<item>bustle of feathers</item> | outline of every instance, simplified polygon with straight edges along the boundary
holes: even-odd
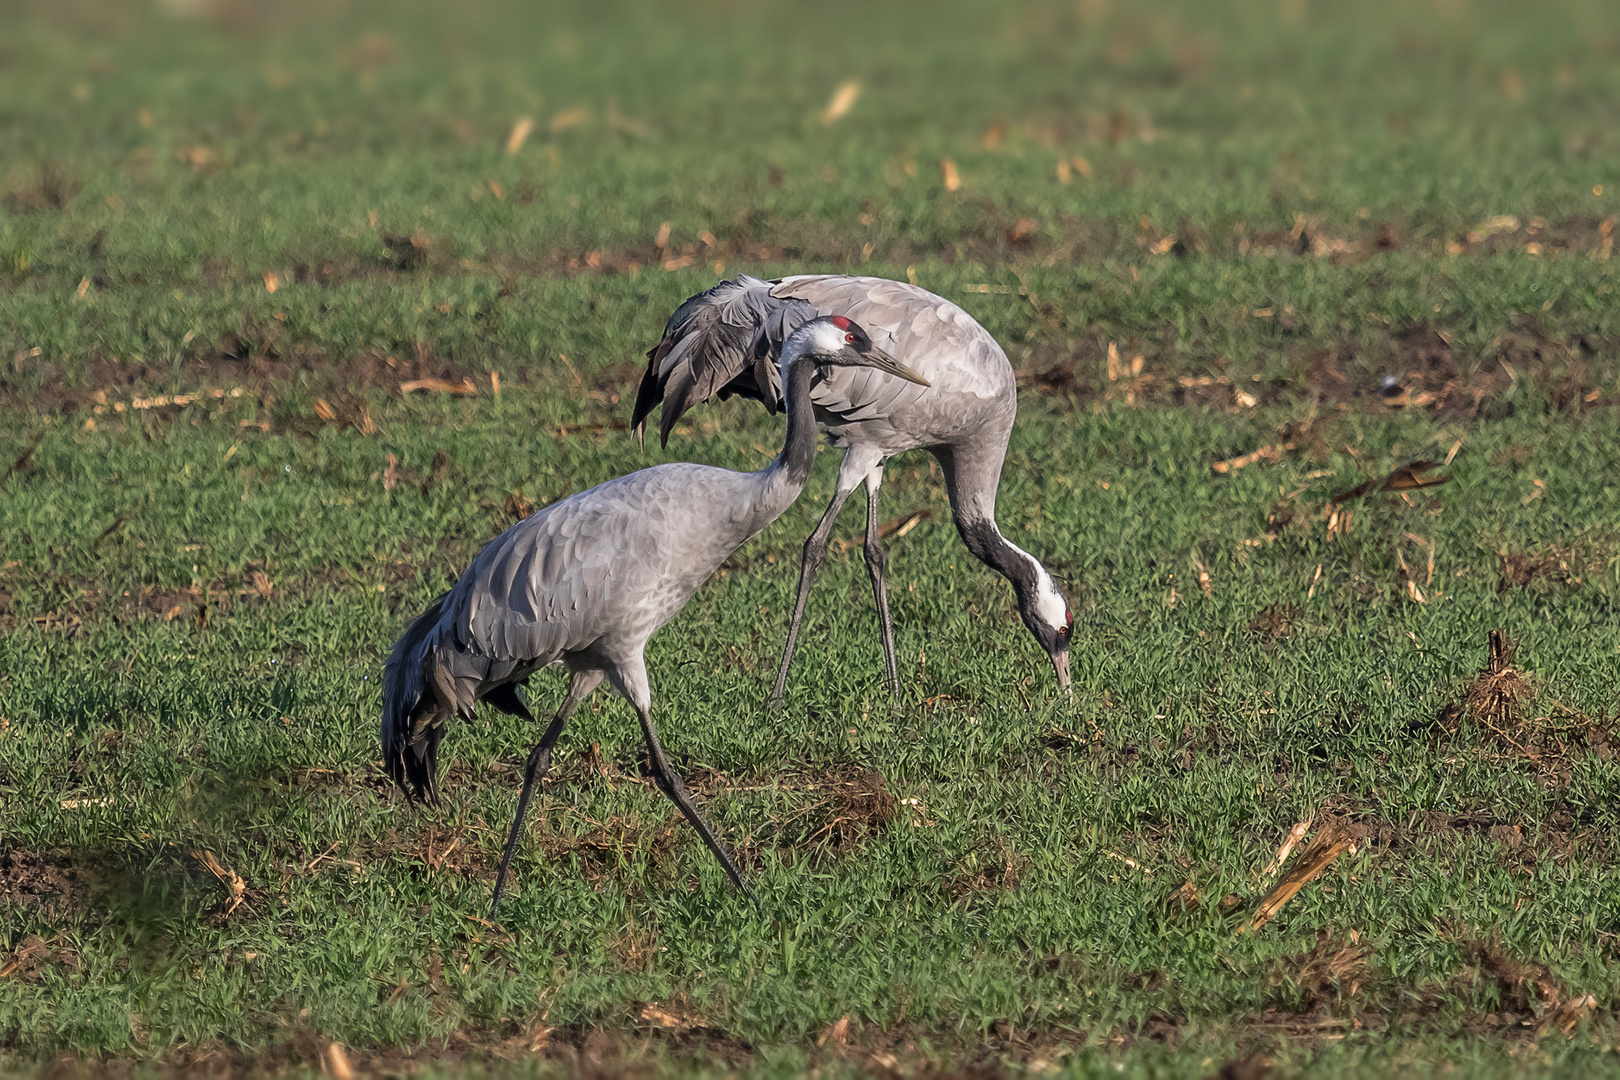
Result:
[[[444,731],[443,722],[433,724],[419,737],[413,737],[413,725],[422,706],[433,707],[423,697],[432,694],[426,665],[433,661],[427,640],[438,624],[448,592],[439,596],[407,629],[396,644],[385,665],[381,740],[385,769],[392,779],[415,798],[431,805],[437,804],[436,763],[437,748]]]
[[[385,666],[383,715],[381,741],[387,774],[413,798],[434,805],[440,801],[436,779],[436,751],[451,715],[470,716],[473,704],[430,639],[452,594],[448,592],[437,598],[422,615],[413,621],[396,644]],[[519,681],[501,684],[484,694],[481,699],[503,712],[533,723],[535,718],[522,700]],[[414,730],[421,716],[432,713],[432,723],[418,736]]]
[[[735,394],[763,402],[773,413],[782,406],[778,362],[785,339],[797,328],[817,315],[814,306],[802,300],[777,298],[770,293],[776,283],[741,274],[734,280],[721,282],[684,302],[668,320],[662,340],[648,352],[648,367],[639,387],[631,425],[640,434],[651,411],[661,403],[660,438],[664,445],[675,424],[689,408],[716,395],[724,400]]]

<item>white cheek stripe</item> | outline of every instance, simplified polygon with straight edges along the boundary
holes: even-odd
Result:
[[[1038,615],[1053,628],[1060,628],[1066,625],[1067,606],[1049,574],[1036,558],[1007,540],[1008,546],[1028,561],[1035,571],[1038,583],[1037,594],[1034,598],[1034,606]]]

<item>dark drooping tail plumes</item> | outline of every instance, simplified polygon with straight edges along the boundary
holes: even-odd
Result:
[[[381,740],[384,763],[389,776],[414,797],[430,804],[438,803],[436,776],[436,751],[445,730],[442,722],[429,724],[418,738],[414,732],[415,721],[422,711],[437,706],[426,665],[429,661],[428,639],[439,621],[448,592],[437,598],[409,627],[396,644],[385,665]]]
[[[665,444],[676,421],[692,406],[717,394],[723,401],[734,394],[763,401],[774,413],[782,403],[778,364],[787,336],[817,314],[815,307],[802,300],[772,296],[773,283],[743,274],[733,281],[724,281],[686,300],[669,319],[661,342],[647,353],[649,363],[639,387],[631,428],[639,434],[652,410],[662,404],[660,438]]]

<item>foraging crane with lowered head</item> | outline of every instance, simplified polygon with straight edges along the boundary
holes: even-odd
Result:
[[[694,804],[659,743],[644,658],[646,641],[685,607],[694,593],[740,545],[770,524],[793,502],[807,482],[817,442],[810,396],[813,379],[833,371],[859,369],[925,386],[927,381],[877,348],[861,327],[836,315],[798,325],[783,343],[779,379],[788,417],[784,447],[767,468],[749,474],[685,462],[656,466],[613,480],[555,503],[516,524],[485,546],[457,583],[410,625],[391,651],[386,667],[381,737],[384,761],[390,776],[416,798],[437,803],[436,752],[450,717],[471,718],[478,700],[533,722],[518,690],[534,671],[558,661],[569,669],[572,681],[561,705],[526,761],[521,795],[494,888],[493,919],[533,789],[548,770],[551,751],[577,705],[606,677],[637,712],[655,780],[692,824],[736,886],[753,896],[738,867]]]
[[[820,568],[835,519],[855,487],[865,484],[867,496],[865,555],[876,603],[888,677],[895,700],[901,695],[885,578],[887,559],[879,534],[878,495],[887,459],[910,449],[928,449],[942,468],[955,526],[971,554],[1011,582],[1022,621],[1049,657],[1060,687],[1069,687],[1069,646],[1074,622],[1066,598],[1039,560],[1004,538],[995,522],[996,491],[1018,403],[1011,363],[993,337],[961,308],[915,285],[881,278],[837,275],[788,277],[773,282],[742,275],[688,299],[670,316],[662,340],[651,351],[634,408],[632,427],[641,438],[651,411],[661,404],[660,435],[664,444],[676,422],[693,405],[716,395],[750,397],[776,410],[784,396],[775,361],[797,326],[835,314],[861,323],[883,349],[921,374],[929,385],[899,383],[856,368],[826,370],[811,387],[816,419],[834,445],[846,449],[830,505],[804,544],[797,599],[772,696],[782,700],[810,589]]]

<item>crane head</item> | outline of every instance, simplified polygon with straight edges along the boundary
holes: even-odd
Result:
[[[1073,614],[1067,599],[1050,575],[1035,559],[1029,558],[1031,573],[1025,578],[1013,578],[1019,613],[1027,628],[1046,652],[1051,662],[1060,688],[1067,690],[1070,685],[1070,646],[1074,625]]]
[[[795,339],[803,335],[799,352],[789,360],[802,356],[821,366],[867,367],[928,388],[929,381],[876,346],[860,325],[843,316],[826,316],[811,321],[794,334]]]

